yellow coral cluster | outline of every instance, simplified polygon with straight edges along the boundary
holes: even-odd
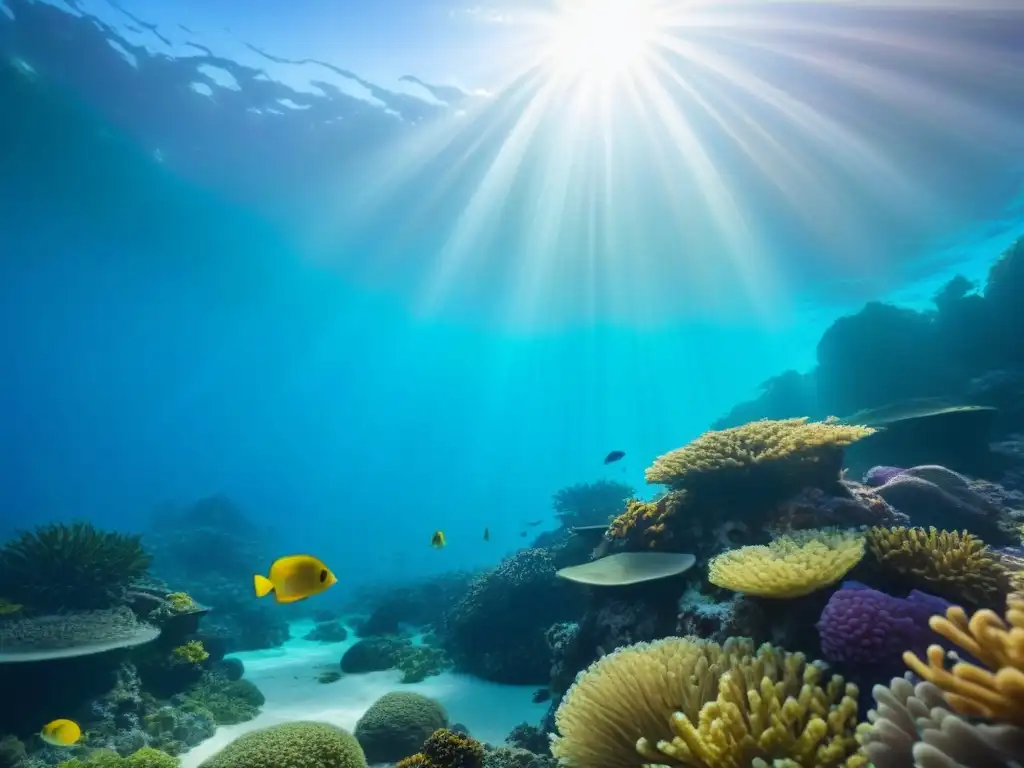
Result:
[[[868,550],[884,569],[922,589],[955,601],[965,601],[974,605],[998,603],[1008,594],[1010,586],[1009,572],[997,556],[979,539],[967,532],[941,531],[935,528],[875,527],[867,532]]]
[[[1015,594],[1009,598],[1005,619],[988,609],[976,611],[970,619],[960,606],[949,607],[945,617],[935,615],[929,622],[932,629],[981,662],[983,667],[961,660],[947,670],[945,650],[936,644],[927,648],[927,664],[911,652],[904,653],[904,661],[917,675],[942,689],[946,701],[952,710],[963,716],[983,718],[1024,728],[1024,597]]]
[[[656,500],[649,502],[644,502],[637,499],[628,499],[626,506],[626,510],[612,521],[609,527],[609,533],[612,537],[623,539],[639,534],[650,548],[656,548],[663,540],[670,537],[670,532],[666,531],[666,526],[682,507],[685,501],[685,492],[672,492]]]
[[[173,612],[178,613],[186,613],[196,611],[199,607],[197,603],[185,592],[174,592],[166,595],[167,602]]]
[[[185,663],[197,665],[202,663],[208,659],[209,655],[201,641],[190,641],[173,649],[172,654],[174,660],[180,663]]]
[[[725,430],[707,432],[685,446],[658,457],[645,474],[647,482],[669,485],[680,489],[698,477],[730,470],[743,470],[757,465],[778,464],[791,468],[820,462],[823,454],[838,450],[875,432],[871,427],[841,424],[832,418],[822,422],[811,422],[806,417],[781,420],[761,420]]]
[[[867,761],[859,753],[855,737],[858,689],[835,676],[823,685],[823,671],[803,657],[764,644],[755,653],[752,640],[733,638],[721,645],[695,638],[668,638],[651,643],[642,643],[622,648],[600,659],[579,675],[555,714],[559,735],[552,741],[552,753],[568,768],[636,768],[638,760],[645,765],[685,765],[691,768],[747,768],[753,764],[778,762],[806,768],[862,768]]]
[[[744,594],[775,598],[792,598],[807,595],[838,582],[861,560],[864,554],[864,536],[856,532],[819,530],[790,532],[765,545],[747,546],[725,552],[713,558],[709,564],[708,578],[712,584]]]

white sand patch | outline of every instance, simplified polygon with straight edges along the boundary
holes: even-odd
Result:
[[[215,735],[181,757],[181,768],[193,768],[242,734],[278,723],[299,720],[312,720],[330,723],[351,731],[366,709],[384,693],[396,690],[417,692],[435,699],[445,707],[452,722],[464,724],[474,738],[494,744],[501,744],[512,728],[521,722],[538,723],[547,709],[548,703],[532,703],[533,687],[499,685],[461,674],[445,673],[414,684],[400,684],[401,673],[395,670],[345,676],[335,683],[321,684],[317,679],[324,671],[340,671],[340,656],[358,639],[353,637],[343,643],[323,644],[300,639],[313,628],[313,622],[296,622],[291,628],[292,638],[280,648],[234,654],[245,665],[245,677],[259,687],[266,699],[260,715],[247,723],[219,727]]]

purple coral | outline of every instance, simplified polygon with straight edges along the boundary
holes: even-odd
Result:
[[[876,488],[885,484],[905,470],[897,467],[887,466],[875,466],[868,470],[864,477],[863,481],[868,487]]]
[[[914,590],[905,598],[894,597],[856,582],[848,581],[830,598],[817,625],[825,658],[831,662],[878,673],[901,669],[903,651],[911,650],[920,655],[937,638],[927,624],[931,616],[945,613],[949,604],[940,598]]]

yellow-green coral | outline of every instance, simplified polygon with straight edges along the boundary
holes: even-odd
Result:
[[[366,759],[356,739],[345,730],[325,723],[298,721],[273,726],[242,735],[202,763],[200,768],[366,768]]]
[[[969,618],[960,606],[949,607],[945,617],[933,616],[928,624],[932,629],[956,645],[984,666],[962,661],[947,669],[946,652],[937,644],[927,649],[927,664],[911,652],[904,653],[904,660],[913,672],[942,689],[946,701],[952,710],[963,716],[983,718],[1024,728],[1024,597],[1014,595],[1009,598],[1004,621],[993,611],[985,609],[977,611]]]
[[[422,751],[399,761],[396,768],[468,768],[483,768],[485,754],[483,746],[477,741],[466,735],[443,728],[435,731],[424,743]]]
[[[874,527],[867,532],[868,550],[884,569],[921,589],[957,602],[963,601],[975,605],[994,604],[1005,598],[1010,588],[1009,573],[998,557],[979,539],[967,532],[940,531],[933,527],[929,529],[897,527],[892,528]]]
[[[178,758],[160,750],[149,747],[143,747],[127,757],[122,757],[112,750],[101,749],[94,752],[84,759],[76,758],[58,763],[57,768],[176,768],[179,764]]]
[[[695,638],[670,638],[628,646],[601,658],[578,676],[556,713],[557,736],[552,743],[552,753],[566,768],[634,768],[638,765],[683,765],[693,768],[748,768],[760,761],[812,768],[861,768],[867,761],[859,754],[855,736],[858,690],[835,675],[826,681],[820,666],[807,663],[805,657],[763,644],[756,652],[750,639],[731,639],[722,645]]]
[[[687,487],[708,475],[725,473],[730,474],[760,466],[774,466],[783,471],[798,470],[816,466],[829,454],[840,454],[843,447],[874,433],[874,429],[864,426],[840,424],[832,418],[823,422],[811,422],[805,417],[781,420],[763,420],[724,430],[706,432],[685,446],[658,457],[645,473],[647,482],[668,485],[675,488]]]
[[[23,609],[23,606],[19,604],[13,603],[5,598],[0,597],[0,616],[8,615],[12,615],[19,612]]]
[[[184,644],[173,649],[172,655],[177,662],[197,665],[202,663],[209,658],[209,654],[206,650],[201,641],[189,641]]]
[[[803,596],[836,583],[860,562],[864,554],[864,536],[855,532],[811,530],[790,533],[779,537],[767,545],[747,546],[725,552],[713,558],[709,564],[709,580],[712,584],[744,594],[776,598],[791,598]]]
[[[195,611],[199,608],[198,604],[185,592],[174,592],[166,595],[165,598],[171,610],[175,613],[187,613]]]
[[[671,532],[665,527],[685,504],[685,492],[678,491],[669,493],[654,501],[646,502],[635,499],[627,500],[625,511],[613,520],[609,527],[609,535],[615,538],[626,538],[638,535],[649,548],[654,548],[671,538]]]

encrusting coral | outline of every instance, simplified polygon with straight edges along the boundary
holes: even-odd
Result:
[[[725,430],[706,432],[685,446],[658,457],[645,473],[646,482],[666,485],[675,489],[695,489],[712,480],[716,488],[734,481],[737,476],[747,477],[760,470],[803,478],[818,476],[823,468],[838,480],[843,448],[875,432],[871,427],[841,424],[834,419],[812,423],[805,417],[782,420],[761,420]]]
[[[749,595],[776,598],[792,598],[807,595],[838,582],[862,559],[864,552],[864,537],[856,532],[818,530],[806,530],[783,535],[766,545],[747,546],[727,551],[713,558],[709,564],[709,581],[714,585]]]
[[[934,529],[896,527],[892,528],[874,527],[867,532],[868,549],[884,570],[922,589],[953,601],[964,601],[974,605],[990,605],[1000,603],[1010,591],[1009,573],[998,556],[979,539],[967,532],[941,531]]]
[[[1024,596],[1014,595],[1009,598],[1005,618],[1001,618],[993,611],[985,609],[977,611],[969,618],[960,606],[951,606],[944,616],[933,616],[929,623],[931,628],[985,666],[979,666],[966,661],[959,661],[950,668],[946,667],[946,653],[941,646],[931,645],[926,652],[927,664],[911,652],[904,653],[904,661],[913,672],[941,689],[950,709],[959,714],[1024,727]]]
[[[673,637],[624,647],[601,658],[578,675],[555,715],[558,734],[552,741],[552,753],[566,768],[635,768],[639,765],[684,765],[693,768],[742,768],[775,761],[806,768],[861,768],[867,761],[859,754],[855,734],[858,690],[835,675],[826,682],[821,667],[807,663],[805,657],[763,644],[756,652],[750,639],[732,638],[722,645],[701,639]]]

